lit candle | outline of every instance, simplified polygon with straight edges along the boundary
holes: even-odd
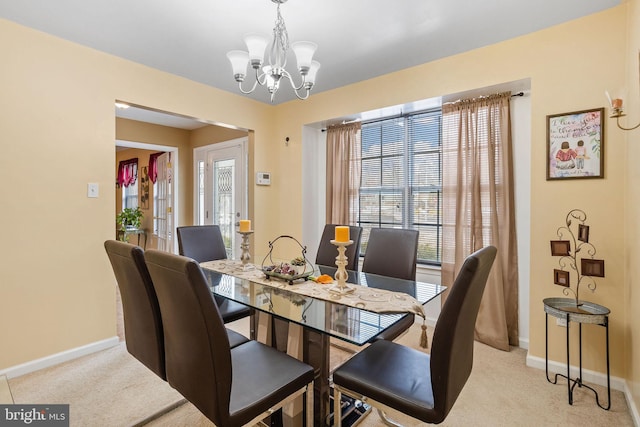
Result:
[[[349,241],[350,236],[349,233],[349,227],[347,226],[336,226],[335,229],[335,240],[338,242],[345,242]]]
[[[623,104],[623,100],[619,98],[614,98],[616,99],[612,99],[611,102],[612,108],[617,109],[621,109]]]
[[[242,232],[249,232],[251,229],[251,220],[240,220],[239,223],[239,231]]]

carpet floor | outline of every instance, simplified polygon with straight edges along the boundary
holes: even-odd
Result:
[[[126,352],[126,348],[121,345],[57,366],[8,380],[15,403],[70,403],[70,426],[122,426],[145,425],[152,427],[196,427],[213,425],[190,403],[179,405],[181,396]],[[475,347],[473,372],[443,426],[630,426],[634,426],[623,392],[612,391],[612,405],[609,411],[602,410],[596,405],[592,392],[576,388],[573,406],[568,404],[566,383],[554,385],[547,382],[544,372],[525,365],[526,351],[517,347],[505,353],[476,342]],[[417,346],[420,329],[416,324],[397,341],[412,348]],[[350,357],[350,353],[336,348],[331,348],[331,365],[335,366]],[[383,425],[377,413],[373,411],[357,426],[371,427]],[[390,413],[390,417],[407,426],[424,426],[399,413]],[[165,409],[167,413],[149,422],[149,415]],[[245,334],[246,324],[240,323],[231,327]],[[606,397],[606,388],[595,386],[601,397]]]

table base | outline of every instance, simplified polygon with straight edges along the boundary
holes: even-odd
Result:
[[[582,323],[578,323],[579,331],[579,374],[577,378],[571,378],[570,371],[570,337],[569,333],[570,319],[570,314],[567,312],[565,319],[566,323],[566,343],[567,371],[566,375],[558,373],[556,373],[552,381],[549,375],[548,364],[548,319],[549,313],[545,313],[545,369],[547,381],[553,384],[558,384],[558,377],[566,378],[567,382],[568,404],[573,405],[573,394],[576,386],[586,388],[590,390],[594,393],[597,405],[604,410],[609,410],[611,406],[610,375],[609,350],[609,341],[608,316],[604,317],[604,324],[600,325],[605,327],[606,358],[607,380],[607,405],[601,403],[598,393],[595,389],[584,383],[582,379]]]
[[[347,427],[356,427],[371,411],[371,406],[360,401],[352,398],[343,394],[341,406],[342,410],[342,426]],[[333,393],[331,393],[330,400],[330,412],[325,423],[326,426],[334,426],[334,404]]]

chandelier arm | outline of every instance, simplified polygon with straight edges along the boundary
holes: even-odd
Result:
[[[257,84],[261,85],[259,86],[263,86],[266,84],[267,80],[267,74],[263,72],[261,73],[260,74],[260,69],[256,69],[255,77],[256,77]]]
[[[305,100],[309,97],[310,93],[311,87],[310,85],[306,85],[305,77],[303,75],[302,79],[303,78],[301,85],[298,87],[295,86],[292,79],[290,74],[289,73],[285,71],[286,74],[282,75],[287,77],[294,92],[297,98],[301,100]],[[306,90],[306,94],[303,96],[299,95],[298,91],[304,88]]]
[[[293,90],[297,92],[299,90],[305,88],[306,83],[306,79],[304,75],[302,75],[302,81],[300,85],[296,87],[293,81],[293,79],[290,73],[285,70],[283,70],[283,77],[285,77],[288,79]]]
[[[239,81],[238,84],[239,90],[244,94],[250,94],[256,90],[257,86],[257,85],[264,86],[266,82],[266,74],[264,73],[260,74],[259,69],[256,69],[255,76],[255,80],[251,89],[247,91],[242,88],[242,81]]]
[[[255,91],[256,88],[259,82],[260,81],[256,80],[250,90],[246,91],[242,88],[242,81],[239,81],[238,84],[239,90],[244,94],[250,94]]]
[[[628,128],[621,126],[619,122],[620,118],[620,116],[616,116],[617,126],[621,129],[626,131],[633,130],[639,127],[640,127],[640,123],[639,123],[635,126]]]
[[[294,89],[294,92],[297,98],[301,100],[305,100],[309,97],[310,93],[310,88],[308,88],[307,87],[305,96],[300,96],[297,89]]]

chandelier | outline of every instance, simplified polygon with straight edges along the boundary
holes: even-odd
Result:
[[[277,13],[273,35],[271,42],[267,37],[257,34],[248,34],[243,38],[249,52],[236,50],[228,52],[227,56],[232,66],[234,77],[238,84],[239,90],[246,95],[252,93],[258,85],[266,87],[270,94],[270,98],[272,103],[283,79],[288,79],[297,97],[302,100],[307,99],[315,83],[317,71],[320,67],[320,63],[312,59],[317,47],[315,43],[302,41],[289,44],[289,39],[284,20],[280,12],[280,5],[288,0],[270,0],[277,5]],[[285,69],[287,61],[287,55],[290,46],[296,56],[298,71],[302,81],[297,87],[290,73]],[[255,71],[256,80],[250,90],[244,90],[242,85],[247,73],[247,67],[249,63]],[[263,64],[266,47],[269,46],[269,51],[267,64]],[[298,92],[303,91],[303,96]]]

